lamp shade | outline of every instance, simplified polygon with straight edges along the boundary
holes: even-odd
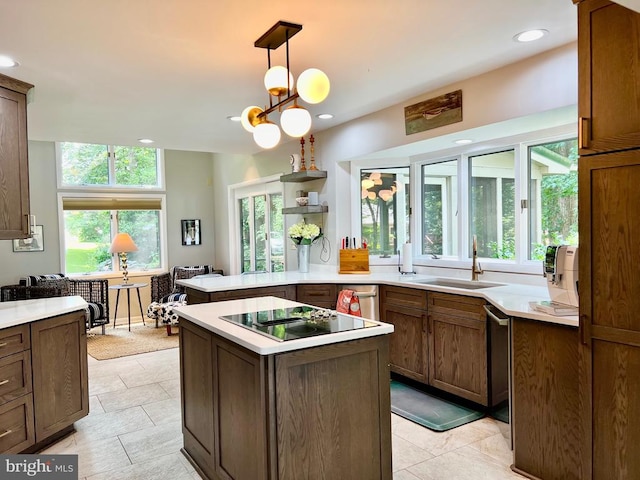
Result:
[[[310,131],[312,121],[311,116],[307,110],[297,105],[295,105],[285,109],[281,116],[280,123],[283,130],[289,136],[298,138],[303,136]]]
[[[328,76],[320,70],[315,68],[311,68],[306,70],[299,76],[297,90],[300,97],[301,98],[308,103],[315,104],[322,102],[327,98],[330,90],[330,82]]]
[[[274,66],[267,71],[264,78],[264,83],[265,87],[270,94],[274,96],[281,96],[287,94],[288,90],[293,90],[294,82],[293,76],[284,66]]]
[[[133,252],[138,250],[138,248],[128,233],[118,233],[114,238],[110,247],[109,252],[112,253]]]
[[[256,106],[247,106],[243,111],[241,115],[241,124],[246,131],[253,133],[254,129],[254,125],[256,122],[257,117],[263,110]]]
[[[280,128],[272,122],[265,120],[257,125],[253,133],[253,137],[256,144],[262,148],[269,149],[275,147],[279,143],[281,136]]]

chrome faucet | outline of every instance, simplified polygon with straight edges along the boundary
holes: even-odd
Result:
[[[473,236],[472,253],[473,254],[472,258],[471,281],[478,281],[478,275],[483,274],[483,271],[480,264],[477,260],[477,240],[475,235]]]

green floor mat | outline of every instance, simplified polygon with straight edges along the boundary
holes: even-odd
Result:
[[[391,380],[391,411],[409,420],[436,431],[445,431],[484,417],[484,413],[443,400],[413,388],[398,381]]]

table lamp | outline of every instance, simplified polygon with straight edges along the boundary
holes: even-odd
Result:
[[[123,273],[123,284],[126,285],[130,282],[128,281],[127,260],[127,253],[137,251],[139,247],[137,247],[128,233],[118,233],[113,240],[109,252],[112,253],[118,253],[120,260],[120,267]]]

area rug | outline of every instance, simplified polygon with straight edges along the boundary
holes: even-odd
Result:
[[[178,347],[179,335],[168,336],[164,326],[155,329],[155,322],[150,322],[146,326],[141,323],[137,324],[132,324],[130,333],[126,324],[115,328],[108,324],[106,328],[106,334],[102,335],[100,330],[96,334],[87,337],[87,346],[88,354],[98,360],[103,360]]]
[[[441,399],[411,387],[395,380],[391,380],[391,411],[409,420],[435,431],[445,431],[484,417],[484,413]]]

